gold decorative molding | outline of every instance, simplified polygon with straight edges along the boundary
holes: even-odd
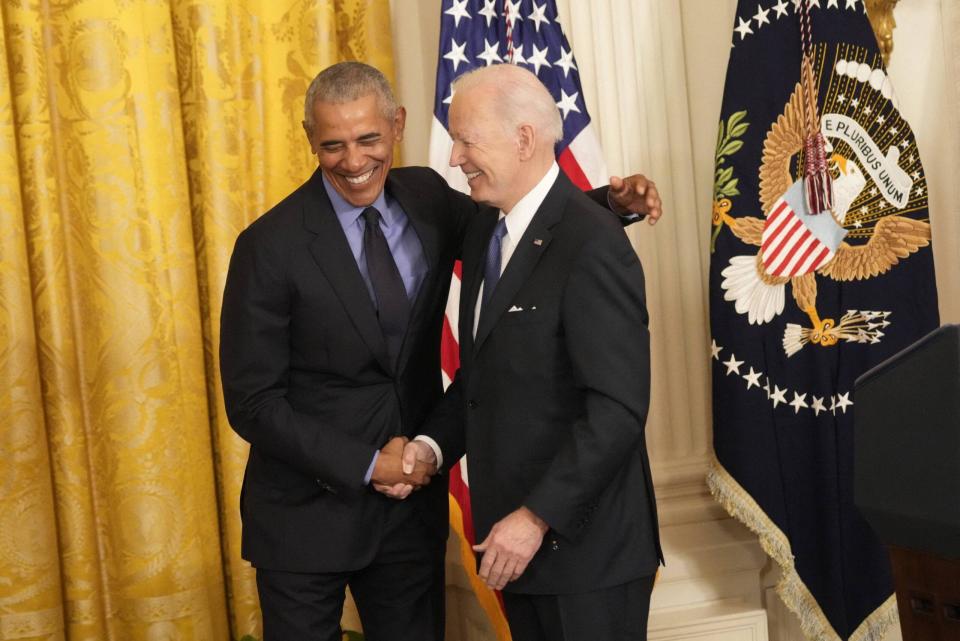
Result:
[[[885,64],[888,65],[893,48],[893,33],[896,26],[896,22],[893,13],[898,0],[864,0],[870,21],[879,45],[880,50]]]

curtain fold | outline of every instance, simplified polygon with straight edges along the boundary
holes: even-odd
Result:
[[[369,61],[393,76],[387,0],[290,1],[170,0],[63,0],[0,4],[0,378],[0,639],[226,639],[261,633],[252,569],[239,558],[239,491],[247,447],[228,427],[222,405],[216,355],[222,287],[233,242],[241,229],[307,178],[315,166],[300,124],[306,87],[318,70],[345,57]]]

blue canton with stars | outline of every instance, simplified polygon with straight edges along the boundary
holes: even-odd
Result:
[[[557,152],[562,151],[591,122],[583,99],[578,70],[570,46],[561,29],[554,0],[444,0],[441,13],[441,27],[434,113],[444,127],[448,128],[448,112],[451,99],[450,85],[455,78],[465,72],[481,66],[507,62],[507,38],[509,13],[514,53],[513,61],[535,73],[553,95],[563,118],[563,139],[557,144]]]

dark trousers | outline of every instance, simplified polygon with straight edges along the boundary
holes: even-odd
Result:
[[[444,560],[445,542],[429,534],[416,511],[397,505],[391,512],[379,550],[369,565],[357,571],[332,573],[296,573],[257,569],[256,575],[263,620],[264,641],[341,641],[340,623],[345,595],[345,587],[349,586],[358,610],[367,641],[442,641],[444,634]]]
[[[616,586],[586,593],[555,595],[538,595],[502,593],[504,603],[513,641],[645,641],[647,637],[647,626],[650,598],[655,576],[649,576]]]

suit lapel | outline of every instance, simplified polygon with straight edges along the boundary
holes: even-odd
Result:
[[[361,337],[385,371],[389,373],[393,371],[387,352],[385,341],[366,285],[360,272],[341,225],[335,214],[322,182],[319,169],[311,177],[304,212],[304,226],[316,236],[309,246],[311,253],[339,298]]]
[[[549,230],[561,219],[564,205],[568,197],[568,190],[573,186],[561,172],[522,236],[493,293],[482,310],[473,348],[475,352],[479,350],[497,322],[528,278],[551,242],[552,236]]]
[[[421,244],[427,264],[427,270],[415,300],[411,302],[411,311],[404,340],[398,359],[397,371],[398,375],[403,372],[410,357],[414,341],[410,340],[411,330],[421,326],[422,317],[429,309],[429,304],[437,295],[437,275],[440,239],[437,227],[429,218],[417,196],[392,174],[388,174],[386,190],[399,203],[415,231]]]

